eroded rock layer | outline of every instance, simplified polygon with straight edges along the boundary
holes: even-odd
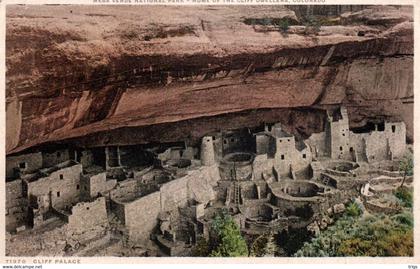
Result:
[[[281,121],[288,130],[296,135],[306,136],[323,128],[322,110],[343,104],[348,107],[351,127],[363,126],[367,121],[392,120],[404,120],[408,128],[408,137],[412,140],[413,122],[413,34],[412,11],[409,7],[373,7],[341,15],[341,25],[322,26],[318,35],[307,35],[294,12],[282,6],[191,7],[81,6],[8,6],[7,13],[6,51],[7,153],[15,153],[34,146],[52,142],[70,142],[86,146],[178,141],[183,140],[194,141],[206,132],[228,128],[251,127],[263,122]],[[284,35],[274,25],[258,25],[250,23],[263,18],[287,18],[294,23]]]

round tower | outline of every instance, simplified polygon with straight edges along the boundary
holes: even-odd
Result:
[[[215,164],[215,155],[214,151],[213,140],[212,136],[205,136],[202,138],[201,149],[201,157],[200,155],[202,165],[209,166]]]

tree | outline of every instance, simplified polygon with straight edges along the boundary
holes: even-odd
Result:
[[[248,250],[246,242],[242,236],[240,230],[238,226],[228,214],[222,214],[217,216],[213,221],[211,226],[212,240],[210,248],[211,248],[210,256],[215,257],[233,257],[248,256]]]
[[[283,35],[287,34],[289,27],[289,22],[288,18],[283,18],[285,19],[281,19],[278,23],[278,26]]]
[[[400,187],[403,187],[404,184],[407,176],[412,176],[413,174],[413,157],[411,153],[407,153],[400,161],[399,164],[399,168],[400,172],[403,176],[403,179],[401,183]]]
[[[320,32],[321,28],[321,24],[319,20],[315,17],[314,16],[310,16],[305,19],[305,28],[304,33],[307,35],[313,34],[316,35]]]

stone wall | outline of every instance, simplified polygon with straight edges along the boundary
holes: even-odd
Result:
[[[175,209],[179,207],[183,207],[187,204],[188,196],[188,190],[187,185],[190,177],[186,176],[174,180],[167,183],[163,185],[160,189],[160,209],[163,211],[170,211]]]
[[[100,194],[111,190],[116,186],[117,182],[118,181],[114,179],[112,180],[107,180],[106,176],[106,172],[102,172],[97,174],[91,175],[84,175],[82,176],[80,186],[81,184],[81,191],[86,200],[87,199],[96,197]]]
[[[80,162],[84,168],[91,166],[94,162],[94,158],[93,154],[90,150],[86,150],[81,152],[80,161]]]
[[[27,183],[28,187],[28,197],[35,197],[49,195],[51,204],[54,207],[58,209],[63,208],[68,205],[79,201],[80,193],[80,179],[82,171],[82,164],[78,164],[69,167],[63,168],[51,173],[49,176],[41,178],[35,181]]]
[[[255,134],[256,152],[256,154],[260,155],[261,154],[268,154],[269,152],[270,140],[270,136],[265,133]]]
[[[254,147],[255,140],[252,135],[244,130],[239,131],[227,133],[223,133],[222,140],[223,156],[230,153],[241,151],[246,151],[250,152],[255,150]]]
[[[71,210],[71,214],[68,218],[68,231],[71,236],[79,241],[85,241],[98,236],[105,231],[108,226],[108,220],[106,208],[106,202],[104,197],[101,197],[91,202],[84,202],[76,204]]]
[[[22,187],[22,180],[17,180],[6,183],[6,230],[10,232],[15,230],[18,227],[26,224],[27,219],[27,215],[28,201],[27,197],[24,197]]]
[[[200,157],[202,165],[210,166],[214,164],[215,162],[215,151],[213,142],[213,138],[210,136],[206,136],[204,137],[203,137],[201,145],[201,152]]]
[[[130,200],[135,198],[139,193],[140,191],[138,183],[138,181],[133,179],[128,179],[130,180],[126,180],[118,182],[116,188],[112,190],[111,189],[110,196],[113,200],[124,201]]]
[[[274,161],[274,167],[279,177],[291,177],[291,171],[299,171],[308,168],[312,158],[312,156],[309,148],[306,144],[304,149],[298,150],[296,147],[295,136],[291,136],[287,137],[276,137],[276,151]]]
[[[194,200],[201,204],[205,204],[214,199],[216,195],[212,188],[217,185],[217,183],[220,178],[218,167],[215,165],[211,166],[203,166],[194,170],[188,171],[187,175],[171,181],[162,185],[159,191],[153,193],[132,201],[125,202],[116,200],[111,195],[111,205],[114,212],[121,221],[126,224],[129,234],[129,239],[133,241],[143,241],[148,239],[150,234],[157,224],[157,217],[159,213],[173,210],[179,207],[185,206],[189,200]]]
[[[160,211],[160,200],[161,196],[160,192],[155,192],[129,203],[125,204],[124,209],[125,220],[124,222],[128,231],[129,241],[138,241],[143,242],[149,239],[150,234],[156,226],[158,222],[157,218]]]
[[[406,126],[404,122],[397,122],[395,123],[385,123],[385,132],[389,140],[390,150],[392,153],[392,157],[395,158],[400,158],[405,154],[406,150]]]
[[[14,156],[10,156],[6,158],[6,178],[16,178],[18,175],[14,172],[17,171],[21,171],[25,173],[30,173],[34,172],[39,169],[42,168],[43,161],[42,160],[42,154],[43,153],[40,152],[36,153],[31,153],[22,155]]]
[[[327,149],[326,136],[326,132],[323,132],[319,133],[314,133],[304,142],[306,143],[310,146],[313,157],[314,158],[320,157],[324,157],[329,155],[329,149]]]
[[[70,154],[68,149],[62,149],[51,152],[44,152],[42,153],[42,157],[43,167],[51,167],[56,165],[70,160]]]
[[[396,123],[385,123],[385,129],[382,131],[375,130],[368,133],[356,133],[350,132],[350,146],[358,152],[364,154],[369,162],[373,162],[400,158],[404,155],[406,148],[406,130],[404,122],[398,122]]]
[[[257,155],[255,156],[252,168],[253,168],[253,179],[256,180],[260,180],[262,179],[262,175],[264,172],[268,174],[272,174],[273,164],[273,159],[269,159],[267,155],[268,154],[260,154],[262,155]]]
[[[340,112],[342,118],[336,121],[331,120],[329,121],[330,127],[330,139],[331,137],[330,146],[331,159],[337,159],[352,160],[352,156],[350,152],[350,140],[349,136],[350,136],[348,116],[346,108],[341,107]]]

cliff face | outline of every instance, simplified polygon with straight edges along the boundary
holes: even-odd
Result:
[[[289,131],[304,137],[323,128],[322,110],[343,104],[348,107],[352,127],[365,125],[366,121],[389,120],[404,120],[408,127],[408,136],[412,139],[413,121],[413,33],[412,12],[411,8],[378,7],[341,15],[344,25],[323,26],[317,36],[305,35],[302,26],[290,26],[288,35],[283,34],[273,25],[259,25],[251,23],[265,18],[286,18],[298,25],[299,20],[292,11],[280,6],[262,7],[243,6],[239,7],[203,7],[55,6],[41,7],[8,6],[7,15],[6,50],[7,153],[17,152],[47,142],[70,142],[85,146],[175,141],[185,139],[193,142],[207,131],[256,125],[263,122],[281,121]]]

